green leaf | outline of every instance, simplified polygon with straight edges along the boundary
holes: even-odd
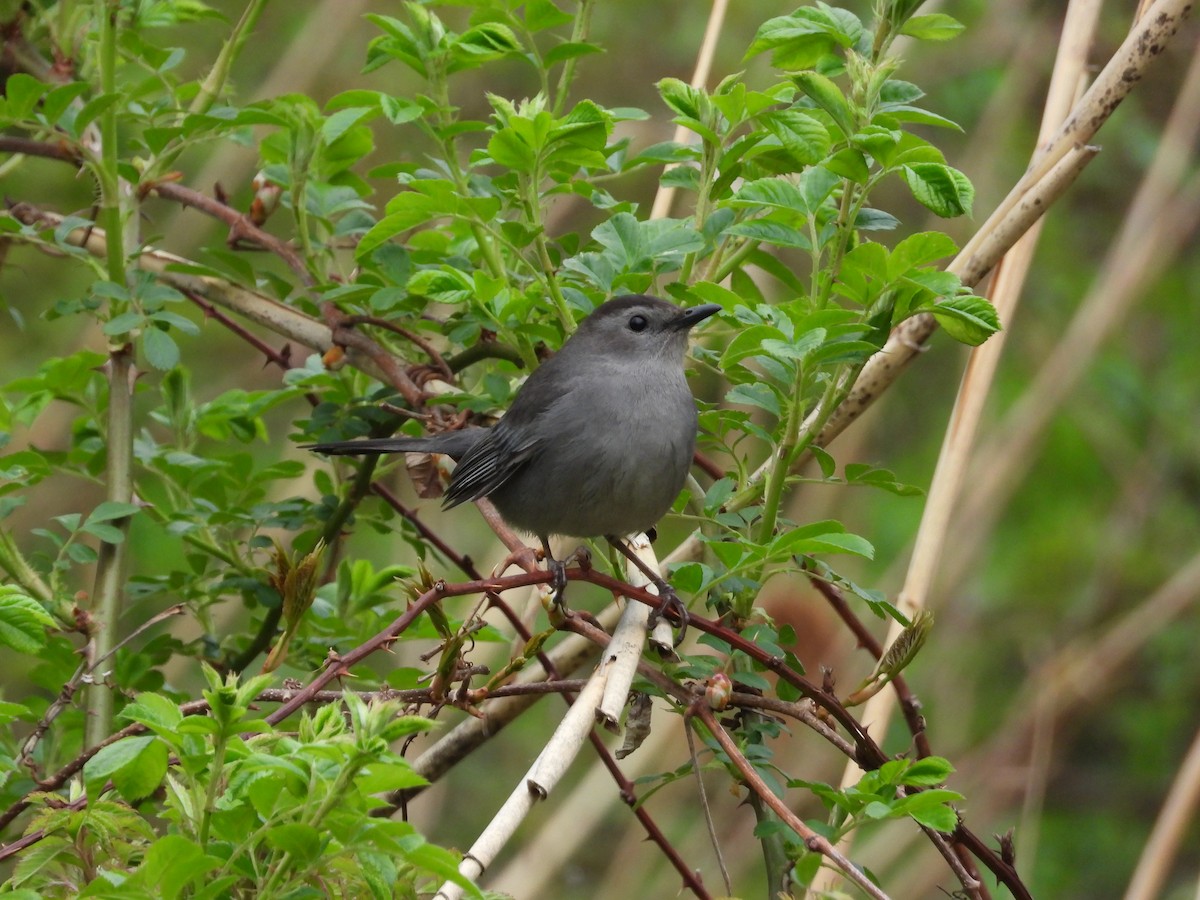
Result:
[[[167,745],[155,738],[151,738],[130,763],[112,774],[112,779],[115,787],[124,799],[131,802],[147,797],[158,788],[167,772],[169,757]]]
[[[110,521],[131,516],[140,511],[141,507],[135,504],[115,501],[105,501],[96,506],[85,522],[85,525],[100,522]]]
[[[731,403],[755,406],[763,409],[777,417],[781,415],[781,406],[777,391],[769,384],[762,382],[752,382],[734,386],[726,395],[726,401]]]
[[[769,339],[780,341],[786,341],[786,335],[776,327],[770,325],[762,324],[742,329],[727,346],[721,357],[720,364],[721,369],[726,371],[732,366],[751,356],[762,354],[762,341]]]
[[[165,330],[155,327],[150,327],[142,334],[142,349],[147,361],[155,368],[161,371],[167,371],[173,368],[180,362],[180,352],[178,346],[174,340]]]
[[[20,588],[12,585],[2,585],[0,589],[0,643],[22,653],[36,654],[46,645],[46,631],[55,627],[55,621],[36,600],[22,592]]]
[[[121,710],[121,717],[132,722],[138,722],[157,732],[173,734],[183,720],[182,713],[176,704],[162,695],[149,692],[143,692]]]
[[[914,810],[909,813],[914,820],[928,828],[947,834],[954,832],[958,825],[958,816],[952,808],[944,805],[937,805]]]
[[[830,78],[815,72],[805,72],[793,77],[801,90],[821,108],[829,114],[835,123],[848,138],[858,130],[854,124],[855,118],[849,103],[838,87]]]
[[[266,831],[267,842],[274,848],[285,851],[302,860],[315,859],[321,851],[322,835],[318,829],[305,823],[291,822],[274,826]]]
[[[72,105],[74,101],[88,92],[89,86],[87,82],[79,81],[62,85],[48,92],[42,102],[41,114],[50,125],[58,125],[63,114]],[[9,88],[9,96],[11,99],[11,88]]]
[[[6,117],[15,120],[25,120],[31,118],[36,104],[46,90],[47,86],[31,75],[21,72],[16,72],[7,78],[4,85],[4,97],[7,102],[5,112]]]
[[[711,100],[704,91],[676,78],[663,78],[656,85],[665,104],[679,115],[702,122],[712,114]]]
[[[532,32],[540,31],[570,23],[572,19],[571,15],[562,11],[550,0],[528,0],[524,5],[524,13],[526,24]]]
[[[923,306],[922,310],[933,314],[941,326],[955,339],[972,346],[977,346],[993,334],[999,331],[1001,326],[994,306],[983,298],[970,294],[965,294],[946,298],[934,304]]]
[[[761,25],[746,54],[747,59],[766,51],[772,51],[772,66],[787,71],[812,68],[825,57],[839,49],[852,47],[859,41],[864,27],[857,17],[847,11],[830,7],[822,3],[815,7],[802,7],[790,15],[773,18]]]
[[[947,218],[970,214],[974,197],[974,189],[966,175],[950,166],[936,163],[913,163],[902,168],[901,172],[916,200],[939,216]]]
[[[585,42],[571,42],[567,41],[557,45],[545,53],[543,60],[546,67],[580,57],[604,52],[602,48],[594,44]]]
[[[450,73],[476,68],[488,61],[521,53],[523,48],[513,31],[505,25],[497,22],[486,22],[469,29],[458,37],[452,44],[453,62],[446,68]]]
[[[380,95],[380,107],[386,118],[394,125],[406,123],[420,118],[424,111],[419,103],[405,98],[388,95]]]
[[[964,30],[965,26],[949,15],[938,13],[916,16],[908,20],[901,29],[901,34],[920,40],[937,41],[944,41],[952,39]]]
[[[862,151],[850,146],[839,151],[824,163],[828,170],[857,184],[866,184],[870,176],[870,169],[866,158]]]
[[[124,738],[102,749],[84,765],[84,778],[92,795],[97,797],[104,781],[111,778],[116,788],[126,800],[133,801],[147,796],[157,788],[166,773],[168,758],[167,747],[157,737],[145,735]]]
[[[773,134],[798,163],[803,166],[812,165],[824,158],[829,151],[832,141],[827,129],[814,115],[803,110],[789,109],[768,113],[760,118],[765,127]]]
[[[954,771],[952,764],[946,759],[941,757],[931,756],[913,761],[904,772],[900,783],[907,785],[927,787],[944,783]]]
[[[891,280],[897,280],[914,268],[927,265],[955,254],[958,248],[954,241],[946,234],[939,232],[922,232],[908,236],[898,243],[892,252],[887,271],[887,277]]]
[[[118,92],[102,94],[90,99],[75,116],[72,127],[75,134],[81,134],[86,127],[111,106],[119,102],[123,95]]]
[[[874,559],[874,547],[861,536],[847,533],[843,525],[836,521],[821,521],[792,529],[776,537],[770,545],[770,556],[799,555],[811,555],[821,553],[851,553],[869,559]]]
[[[718,512],[732,495],[736,487],[735,483],[732,478],[724,477],[715,482],[707,491],[704,500],[704,509],[707,514],[712,514]]]
[[[364,119],[375,114],[375,109],[371,107],[350,107],[337,111],[324,120],[321,127],[321,134],[325,144],[332,144],[352,127]]]
[[[198,845],[179,834],[168,834],[155,841],[146,851],[134,877],[146,887],[157,888],[154,894],[167,900],[174,900],[189,886],[206,874],[221,865],[222,859],[204,853]]]
[[[768,206],[791,211],[810,209],[800,188],[788,181],[776,178],[764,178],[743,184],[728,203],[732,206],[739,207]]]
[[[775,246],[787,247],[808,250],[812,249],[809,236],[799,229],[770,220],[758,219],[735,224],[723,230],[721,234],[746,238],[750,240]]]

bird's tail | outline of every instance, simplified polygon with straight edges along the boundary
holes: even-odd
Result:
[[[442,453],[456,460],[460,458],[486,433],[487,428],[473,427],[424,437],[399,437],[330,442],[306,445],[301,448],[329,455],[373,455],[404,452]]]

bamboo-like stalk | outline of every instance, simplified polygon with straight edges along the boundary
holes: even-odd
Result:
[[[1010,495],[1037,454],[1036,449],[1053,420],[1096,357],[1105,340],[1112,335],[1137,301],[1145,297],[1155,275],[1186,245],[1200,218],[1200,178],[1194,175],[1195,156],[1192,148],[1200,132],[1200,54],[1194,54],[1155,156],[1122,223],[1121,230],[1062,337],[1030,385],[975,454],[970,477],[972,490],[958,516],[953,559],[945,575],[946,584],[957,584],[970,567]]]

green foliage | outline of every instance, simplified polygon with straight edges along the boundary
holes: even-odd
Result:
[[[119,888],[119,897],[218,897],[249,891],[264,897],[287,896],[316,878],[340,896],[392,896],[400,884],[411,893],[431,879],[458,881],[473,897],[481,894],[457,873],[457,857],[424,842],[410,825],[370,816],[378,792],[414,787],[425,783],[389,744],[433,726],[428,719],[398,715],[395,703],[368,703],[347,692],[341,702],[302,716],[294,733],[280,732],[251,715],[250,706],[271,679],[261,676],[241,684],[205,668],[207,715],[185,714],[178,704],[159,694],[144,692],[121,715],[147,732],[113,742],[91,758],[82,771],[90,802],[82,810],[53,803],[50,794],[36,799],[31,827],[46,832],[35,853],[24,856],[9,882],[10,888],[55,886],[49,896],[106,896]],[[132,804],[162,790],[160,814],[168,826],[157,834],[134,809],[113,799],[113,794]],[[88,861],[104,860],[98,869]]]
[[[173,1],[121,7],[107,24],[76,11],[86,35],[67,77],[12,73],[0,103],[0,126],[83,168],[100,188],[98,218],[0,217],[8,239],[62,255],[94,278],[80,298],[60,298],[45,318],[95,324],[110,356],[84,350],[51,360],[0,389],[0,441],[22,440],[3,463],[0,516],[7,516],[44,483],[70,478],[129,491],[46,519],[26,535],[0,534],[0,642],[32,662],[30,701],[0,706],[11,725],[43,721],[63,736],[19,750],[10,738],[0,763],[6,803],[32,805],[28,829],[42,834],[15,866],[8,887],[92,896],[302,896],[318,882],[333,896],[410,896],[436,878],[462,883],[456,854],[427,842],[410,824],[371,815],[381,794],[425,783],[391,747],[432,724],[348,693],[281,727],[258,711],[272,678],[238,678],[285,631],[269,661],[301,679],[384,631],[401,601],[430,590],[430,571],[397,564],[378,568],[343,551],[347,531],[399,534],[424,559],[471,568],[464,551],[438,552],[401,504],[370,500],[373,463],[357,472],[279,457],[286,439],[318,440],[419,430],[397,407],[422,406],[415,418],[482,417],[505,405],[540,356],[561,346],[581,318],[611,294],[648,291],[722,306],[723,335],[695,349],[698,365],[719,378],[724,393],[702,411],[703,450],[722,453],[728,470],[679,508],[698,529],[704,559],[675,567],[673,581],[726,630],[670,671],[681,680],[734,672],[742,686],[796,700],[797,680],[769,681],[771,659],[802,675],[794,631],[770,622],[758,607],[761,586],[778,571],[811,572],[879,615],[902,618],[880,593],[855,586],[830,560],[874,558],[874,545],[836,520],[792,521],[783,499],[802,480],[915,493],[886,470],[834,459],[817,440],[866,363],[902,320],[930,313],[956,341],[978,345],[1000,327],[993,308],[940,266],[958,248],[939,231],[893,236],[899,219],[872,204],[881,185],[901,185],[938,217],[970,215],[974,189],[915,126],[957,126],[920,105],[922,90],[897,78],[891,39],[948,40],[959,28],[948,15],[913,16],[920,3],[888,3],[873,23],[821,2],[762,24],[745,59],[770,58],[763,84],[732,74],[710,90],[667,77],[657,84],[661,108],[610,107],[572,94],[577,65],[601,49],[588,40],[586,22],[549,1],[476,0],[447,10],[419,1],[367,17],[379,33],[364,50],[364,73],[383,89],[354,88],[321,103],[297,93],[241,104],[227,82],[229,59],[244,46],[236,29],[204,80],[184,80],[183,52],[160,44],[159,28],[212,17],[204,3]],[[258,175],[250,217],[234,222],[230,246],[275,250],[286,268],[257,267],[229,249],[212,248],[203,262],[155,257],[141,233],[141,204],[156,193],[228,219],[226,206],[168,188],[183,157],[222,141],[256,148]],[[323,358],[256,345],[287,373],[270,389],[217,389],[195,382],[189,339],[201,332],[191,302],[231,308],[298,341],[287,321],[334,334]],[[943,832],[955,826],[944,760],[890,761],[847,790],[791,779],[827,803],[833,828],[906,817]],[[508,639],[469,611],[434,605],[394,641],[439,640],[432,701],[440,705],[476,642]],[[51,706],[51,684],[73,692],[102,673],[128,734],[102,747],[84,747],[79,710]],[[488,119],[467,119],[456,91],[464,72],[515,64],[537,81],[525,98],[487,94]],[[177,606],[190,617],[193,639],[135,637],[79,665],[70,647]],[[684,196],[685,213],[649,220],[628,186],[647,169]],[[754,765],[773,780],[778,724],[760,715],[738,726]],[[118,410],[107,380],[115,358],[130,352],[146,364],[129,413]],[[18,757],[45,775],[83,753],[87,760],[65,796],[32,794]],[[358,662],[336,672],[365,687],[417,685],[417,672]],[[623,125],[668,116],[689,138],[639,148]],[[24,438],[54,404],[72,417],[64,445],[52,450]],[[372,170],[363,162],[391,129],[429,148]],[[560,229],[547,213],[567,201],[587,206],[589,225]],[[96,593],[125,601],[121,619],[83,606],[93,565]],[[47,9],[31,12],[49,37],[70,22]],[[82,247],[98,223],[107,233],[95,259]],[[452,393],[421,394],[432,370]],[[275,212],[286,241],[257,230]],[[204,705],[183,706],[202,671]],[[417,79],[415,90],[393,88],[387,71]],[[133,455],[123,469],[116,442],[126,433]],[[811,457],[821,474],[803,479],[796,472]],[[794,840],[790,859],[808,866]]]

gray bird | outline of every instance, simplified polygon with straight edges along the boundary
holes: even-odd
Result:
[[[397,452],[444,453],[457,461],[442,505],[447,508],[488,496],[508,523],[540,538],[550,565],[549,535],[618,538],[651,529],[668,510],[683,487],[692,460],[697,430],[697,411],[683,371],[689,330],[721,309],[712,304],[683,309],[653,296],[629,295],[607,301],[585,318],[560,351],[531,374],[500,421],[491,428],[473,427],[426,437],[399,437],[314,444],[308,448],[326,454],[373,454]]]

